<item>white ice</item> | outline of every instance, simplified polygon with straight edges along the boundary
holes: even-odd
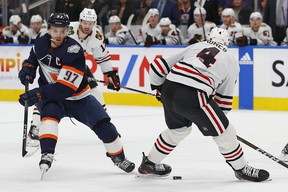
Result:
[[[282,192],[287,191],[288,183],[288,169],[270,159],[246,145],[242,144],[246,158],[252,166],[266,169],[271,173],[272,181],[260,183],[244,182],[236,179],[232,170],[225,162],[212,138],[203,136],[195,126],[191,133],[163,162],[171,165],[173,169],[171,175],[165,178],[139,178],[135,177],[139,165],[142,159],[142,152],[148,153],[159,133],[166,128],[161,107],[108,106],[108,112],[121,135],[127,157],[137,165],[134,174],[124,173],[114,165],[110,159],[105,156],[104,146],[93,132],[82,124],[73,119],[75,125],[67,118],[63,119],[59,126],[59,138],[56,150],[56,160],[41,182],[39,166],[40,151],[30,158],[22,158],[21,153],[23,128],[24,108],[16,102],[0,102],[0,126],[1,130],[0,149],[0,192],[80,192],[151,192],[182,192],[186,191],[201,192],[213,192],[217,191],[226,192]],[[288,129],[287,124],[288,112],[255,111],[245,110],[234,110],[229,113],[229,118],[236,128],[238,135],[277,157],[288,140]],[[173,175],[182,176],[182,180],[172,180]],[[32,108],[29,108],[29,127],[31,118]]]

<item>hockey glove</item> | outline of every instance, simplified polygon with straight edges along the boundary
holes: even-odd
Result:
[[[43,94],[41,94],[41,92],[39,88],[34,88],[36,89],[29,90],[29,91],[25,93],[20,95],[18,100],[21,105],[25,106],[25,102],[27,101],[28,106],[31,106],[43,100]]]
[[[236,45],[241,46],[247,46],[248,44],[248,38],[245,36],[240,37],[236,38]]]
[[[109,84],[108,84],[107,88],[110,89],[118,91],[120,90],[120,79],[118,73],[118,71],[114,70],[112,71],[110,71],[106,73],[109,80]]]
[[[18,39],[19,44],[28,44],[29,42],[29,37],[28,36],[23,34],[24,35],[20,34],[22,35],[19,35],[17,39]]]
[[[22,65],[22,67],[18,75],[18,77],[23,85],[25,85],[26,81],[27,79],[31,85],[32,84],[36,76],[36,68],[33,64],[27,63],[25,60]]]
[[[151,88],[152,90],[156,90],[156,96],[155,96],[157,100],[161,102],[161,95],[162,85],[156,86],[157,85],[152,85],[151,83]]]

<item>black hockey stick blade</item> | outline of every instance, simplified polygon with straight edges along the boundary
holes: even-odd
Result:
[[[25,156],[27,153],[26,147],[27,137],[27,129],[28,113],[28,105],[27,101],[25,101],[24,114],[24,119],[23,130],[22,147],[22,157],[26,157]],[[29,77],[26,78],[25,87],[25,93],[28,92],[29,88]]]
[[[288,164],[285,163],[279,159],[269,153],[262,149],[256,146],[248,141],[237,135],[237,139],[241,142],[254,149],[267,157],[281,165],[287,168],[288,168]]]
[[[155,94],[147,92],[132,88],[124,86],[121,86],[121,88],[136,92],[149,95],[153,96],[157,96]],[[110,83],[102,80],[97,80],[96,78],[96,82],[105,83],[105,84],[109,84]]]

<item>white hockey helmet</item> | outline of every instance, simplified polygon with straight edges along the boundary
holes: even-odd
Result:
[[[97,20],[97,15],[95,10],[94,9],[84,8],[80,14],[80,15],[79,19],[82,20],[92,22],[96,22]]]
[[[12,15],[9,20],[9,22],[15,25],[17,25],[20,21],[21,23],[21,19],[19,15]]]
[[[38,13],[37,15],[33,15],[30,20],[30,24],[33,23],[38,22],[42,22],[42,18]]]
[[[159,15],[159,13],[158,9],[154,8],[150,8],[148,12],[151,16]]]
[[[229,44],[229,34],[226,29],[223,29],[221,28],[216,27],[211,30],[209,36],[208,34],[208,39],[212,39],[211,40],[222,44],[226,46],[230,45]]]
[[[171,20],[167,17],[163,17],[163,19],[162,17],[159,23],[160,26],[166,26],[171,24]]]
[[[200,14],[205,15],[206,15],[206,10],[202,7],[200,8],[195,8],[193,12],[193,15],[202,15]]]
[[[235,13],[233,9],[231,8],[225,8],[222,13],[222,16],[228,16],[235,17]]]
[[[109,24],[116,23],[121,23],[120,18],[116,15],[112,16],[109,18]]]
[[[262,16],[260,12],[252,12],[250,15],[250,20],[252,19],[259,18],[262,22],[263,17],[262,19]]]

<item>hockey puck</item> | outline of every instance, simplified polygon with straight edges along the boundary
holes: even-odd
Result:
[[[183,178],[180,176],[173,176],[173,180],[181,180]]]

